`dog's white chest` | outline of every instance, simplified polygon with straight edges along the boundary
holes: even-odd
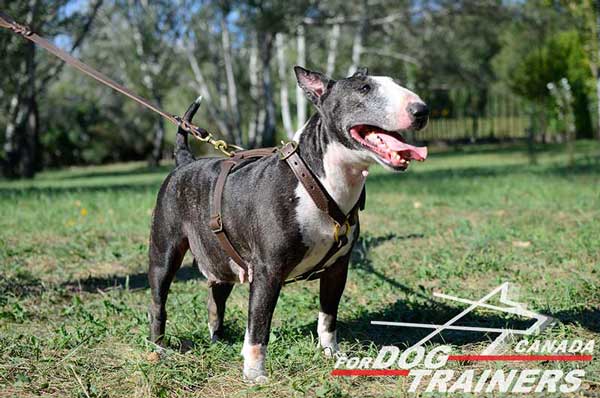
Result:
[[[361,164],[356,152],[336,143],[330,143],[327,148],[324,155],[323,162],[325,177],[320,180],[324,188],[336,202],[342,212],[348,214],[357,203],[364,185],[365,177],[361,172],[366,166]],[[323,259],[334,243],[334,221],[326,214],[317,207],[304,187],[299,183],[294,191],[299,202],[296,207],[296,219],[300,227],[303,242],[308,248],[304,258],[292,271],[288,277],[294,277],[302,274],[312,269]],[[347,235],[349,242],[330,258],[324,266],[331,266],[338,258],[347,254],[352,246],[356,225],[353,225]],[[362,167],[356,167],[357,163]]]
[[[316,206],[311,198],[303,187],[300,184],[296,189],[296,196],[298,199],[298,204],[296,208],[296,218],[299,224],[303,242],[308,248],[307,252],[301,261],[292,271],[288,277],[292,278],[302,274],[312,269],[323,259],[334,243],[334,223],[332,219],[318,208]],[[329,259],[325,265],[326,267],[331,265],[339,258],[347,253],[352,246],[352,242],[356,225],[353,225],[348,235],[349,242]]]

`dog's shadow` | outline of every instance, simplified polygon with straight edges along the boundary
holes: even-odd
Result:
[[[376,310],[366,310],[351,318],[338,320],[338,341],[356,344],[365,348],[374,344],[378,346],[390,345],[411,347],[434,330],[429,328],[403,327],[371,324],[372,321],[382,321],[442,325],[464,310],[468,306],[454,303],[445,303],[434,299],[430,293],[423,290],[416,290],[386,275],[375,268],[369,257],[369,251],[390,240],[403,240],[420,239],[424,235],[416,234],[401,236],[392,233],[375,237],[367,235],[359,239],[352,253],[351,270],[373,276],[397,290],[402,298],[387,306]],[[534,324],[535,320],[515,316],[497,311],[471,312],[459,319],[454,325],[490,328],[525,329]],[[584,310],[564,311],[546,314],[564,323],[578,324],[591,331],[600,331],[600,309],[586,309]],[[492,341],[500,334],[468,331],[445,330],[436,336],[430,342],[447,342],[458,346]],[[315,320],[300,327],[301,332],[306,334],[315,333],[317,328]]]
[[[148,276],[147,271],[121,276],[112,275],[99,277],[93,276],[78,280],[65,282],[61,286],[69,291],[82,292],[92,292],[104,291],[114,289],[137,290],[149,288]],[[194,263],[183,264],[176,274],[174,282],[183,282],[193,280],[205,280],[205,278],[200,272]]]

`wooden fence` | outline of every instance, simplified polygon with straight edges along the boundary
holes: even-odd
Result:
[[[488,96],[484,111],[478,116],[466,104],[458,104],[459,101],[448,101],[448,95],[433,95],[433,100],[429,103],[431,110],[431,115],[428,127],[418,134],[419,138],[426,141],[446,141],[469,140],[473,141],[495,139],[499,140],[525,138],[527,134],[527,130],[530,126],[530,116],[525,113],[526,105],[519,99],[513,96],[505,94],[496,94]],[[436,104],[435,98],[446,97],[446,100]]]
[[[439,117],[430,119],[428,126],[423,132],[419,133],[419,138],[428,141],[446,141],[463,140],[502,139],[523,138],[527,135],[526,130],[529,124],[529,118],[526,116],[520,116],[513,115],[509,116],[480,117],[480,118],[469,117],[451,118]]]

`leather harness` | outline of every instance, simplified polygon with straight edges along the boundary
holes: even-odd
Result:
[[[300,280],[310,280],[318,278],[325,269],[327,262],[349,242],[347,235],[350,233],[351,227],[358,222],[358,211],[364,209],[365,197],[365,192],[364,188],[358,201],[348,215],[344,214],[335,201],[328,193],[321,183],[314,175],[297,152],[297,143],[289,142],[281,148],[262,148],[235,152],[234,156],[222,161],[221,168],[214,187],[209,226],[216,236],[223,251],[245,272],[250,275],[249,266],[232,244],[223,226],[222,203],[222,197],[228,175],[239,163],[245,160],[270,156],[278,152],[280,160],[285,161],[291,169],[298,180],[306,189],[317,208],[329,216],[334,222],[333,242],[331,247],[318,264],[310,270],[285,282],[286,284]]]

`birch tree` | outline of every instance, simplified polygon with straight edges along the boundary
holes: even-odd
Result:
[[[220,24],[221,32],[221,40],[223,59],[227,85],[227,95],[228,101],[227,106],[231,121],[231,129],[236,144],[242,145],[241,118],[240,109],[238,103],[238,98],[236,82],[233,69],[233,62],[231,50],[230,34],[227,19],[229,12],[229,6],[224,6],[221,10]]]
[[[188,46],[182,49],[182,51],[186,56],[193,74],[194,80],[190,81],[189,84],[195,91],[200,93],[203,98],[202,106],[209,110],[208,111],[211,118],[217,125],[220,131],[225,132],[229,131],[227,125],[220,110],[220,108],[216,107],[209,86],[195,55],[196,51],[192,39],[187,40]]]
[[[120,35],[125,43],[114,43],[121,52],[122,59],[130,59],[132,54],[127,51],[132,49],[135,55],[135,62],[128,62],[126,68],[122,71],[124,80],[128,81],[143,95],[150,98],[159,108],[163,108],[165,95],[173,85],[177,85],[178,75],[174,66],[174,59],[176,55],[175,44],[178,40],[180,35],[179,23],[181,18],[179,4],[168,0],[149,2],[143,1],[127,0],[126,4],[116,1],[110,15],[106,15],[105,26],[112,30],[114,18],[122,17],[126,23],[121,26],[123,30]],[[163,117],[154,116],[154,130],[151,140],[151,152],[148,160],[150,166],[157,167],[163,156],[165,135],[165,123]],[[129,37],[129,47],[126,41]]]
[[[284,33],[277,33],[276,38],[276,48],[278,67],[278,72],[280,84],[280,104],[282,120],[286,136],[290,139],[294,136],[294,132],[291,119],[288,94],[288,66],[285,60],[285,56]]]
[[[253,110],[251,111],[251,115],[248,126],[248,145],[253,148],[257,143],[257,133],[258,131],[262,132],[265,118],[265,110],[260,97],[259,76],[258,53],[258,40],[256,32],[252,32],[250,41],[249,60],[248,77],[250,84],[250,88],[249,92]]]
[[[297,39],[297,65],[304,67],[306,67],[306,47],[305,28],[303,24],[299,24],[296,31]],[[303,127],[306,121],[306,99],[303,90],[296,84],[296,96],[297,118],[297,130]]]
[[[329,34],[329,42],[327,59],[326,76],[332,76],[335,71],[335,67],[337,52],[338,43],[341,29],[340,24],[336,23],[332,27]]]
[[[365,39],[367,32],[369,22],[368,17],[368,6],[366,0],[363,3],[363,12],[361,16],[360,22],[354,33],[352,48],[351,64],[346,75],[351,76],[356,71],[360,64],[361,57],[363,50],[363,43]]]

